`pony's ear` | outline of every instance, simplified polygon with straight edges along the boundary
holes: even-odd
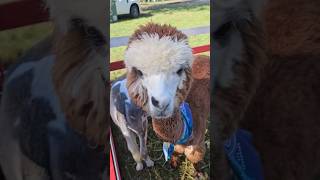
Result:
[[[102,33],[104,37],[107,37],[107,22],[106,9],[108,6],[108,2],[105,0],[94,0],[90,1],[84,0],[45,0],[46,4],[49,9],[51,19],[53,19],[57,28],[61,32],[67,32],[71,28],[70,23],[72,19],[76,18],[81,19],[89,26],[95,27],[97,29]]]
[[[132,68],[128,68],[127,75],[127,85],[128,93],[133,103],[146,111],[147,106],[146,106],[148,99],[147,90],[143,87],[142,82],[136,69]]]

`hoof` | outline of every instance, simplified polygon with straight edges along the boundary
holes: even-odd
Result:
[[[170,162],[171,168],[172,168],[176,169],[179,165],[180,164],[179,160],[177,156],[172,155]]]
[[[149,158],[145,161],[148,168],[149,167],[153,167],[154,166],[154,162]]]
[[[142,162],[138,162],[136,166],[136,170],[139,171],[141,171],[143,168],[143,163]]]

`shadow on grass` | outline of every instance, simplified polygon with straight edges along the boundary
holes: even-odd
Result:
[[[160,8],[150,8],[149,10],[145,10],[147,11],[152,10],[153,13],[166,13],[174,11],[183,11],[187,10],[198,11],[206,10],[208,8],[209,4],[204,4],[198,5],[186,3],[184,4],[178,3],[180,4],[172,4],[164,6]]]
[[[132,20],[137,19],[137,18],[133,18],[129,15],[118,15],[118,21],[114,22],[115,23],[119,22],[123,22]],[[147,18],[153,16],[153,14],[152,14],[148,12],[149,13],[145,13],[141,14],[140,15],[138,18]]]
[[[160,13],[166,14],[170,14],[175,13],[178,11],[186,11],[184,10],[193,11],[200,11],[207,10],[209,5],[207,4],[197,5],[191,4],[187,4],[181,5],[181,3],[177,3],[177,4],[166,5],[166,6],[159,8],[152,8],[144,11],[138,18],[147,18],[155,15],[156,14],[162,14]],[[118,17],[118,21],[117,21],[113,23],[122,22],[133,20],[135,19],[130,16],[131,15],[119,15]]]

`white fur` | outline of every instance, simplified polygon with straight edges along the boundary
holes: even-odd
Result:
[[[64,112],[62,111],[58,97],[56,94],[53,83],[52,82],[52,72],[47,70],[53,69],[52,68],[54,63],[55,57],[56,56],[51,55],[43,58],[39,61],[34,62],[34,78],[32,82],[31,92],[32,96],[32,98],[44,98],[48,100],[53,111],[56,117],[56,121],[52,121],[47,125],[56,128],[54,129],[58,129],[62,132],[66,132],[66,130],[64,124],[66,120],[65,117]]]
[[[147,91],[149,99],[148,100],[149,108],[150,112],[153,117],[167,117],[172,115],[174,110],[175,100],[176,91],[178,86],[182,80],[179,75],[174,72],[172,73],[161,73],[153,75],[147,76],[142,80],[142,82],[143,86],[149,91]],[[159,100],[159,107],[157,107],[153,106],[151,99],[151,97],[154,97],[158,102]]]
[[[137,40],[132,42],[125,53],[125,61],[126,67],[130,69],[133,67],[135,67],[142,71],[146,74],[154,74],[160,72],[167,72],[176,71],[182,66],[191,66],[193,59],[192,50],[188,45],[186,40],[179,41],[173,40],[168,36],[160,38],[157,34],[150,34],[152,35],[144,34],[141,40]]]
[[[111,86],[114,87],[118,85],[119,83],[120,87],[120,93],[123,93],[127,96],[125,97],[129,97],[129,96],[126,85],[127,81],[128,80],[124,79],[120,81],[118,81]],[[126,99],[125,102],[129,104],[131,103],[129,99]],[[110,99],[111,101],[111,98]]]
[[[46,0],[48,6],[50,10],[50,14],[51,18],[55,20],[55,23],[60,31],[65,32],[70,28],[70,20],[74,18],[80,18],[84,20],[89,26],[93,26],[99,30],[106,38],[107,28],[107,21],[108,15],[107,13],[108,1],[104,0]]]
[[[177,71],[182,68],[190,68],[193,61],[192,49],[188,46],[187,40],[183,40],[179,41],[168,36],[160,38],[157,34],[144,34],[140,40],[133,41],[129,46],[125,54],[125,61],[126,67],[130,70],[134,67],[141,71],[144,75],[137,81],[141,81],[137,86],[137,90],[140,90],[142,85],[147,90],[148,96],[148,106],[151,116],[162,118],[170,117],[174,112],[176,92],[178,88],[183,88],[183,83],[186,78],[185,74],[178,75]],[[159,106],[155,107],[152,103],[151,97],[154,97],[159,102]]]
[[[56,116],[56,120],[63,121],[65,121],[64,114],[60,108],[59,103],[58,97],[56,96],[52,96],[52,94],[57,94],[54,92],[54,88],[51,80],[52,76],[51,75],[51,71],[48,71],[48,69],[51,69],[53,65],[54,59],[55,57],[52,55],[45,57],[38,61],[36,61],[24,63],[15,69],[9,77],[7,83],[11,82],[11,81],[20,76],[27,71],[32,69],[34,74],[33,77],[31,89],[32,98],[44,98],[48,100],[49,100],[50,106],[53,110]],[[65,131],[64,126],[62,126],[60,122],[53,121],[52,124],[59,123],[55,126],[59,126],[59,129]]]

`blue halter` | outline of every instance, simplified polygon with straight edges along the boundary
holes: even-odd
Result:
[[[192,133],[192,131],[193,123],[191,110],[188,103],[184,102],[180,105],[180,111],[182,119],[184,123],[184,129],[182,134],[180,138],[176,143],[177,144],[186,144],[190,137]],[[168,142],[164,142],[163,145],[163,152],[165,156],[165,160],[167,161],[170,160],[174,150],[174,144]]]
[[[259,155],[252,143],[252,137],[251,133],[247,131],[242,129],[238,129],[233,135],[232,137],[225,142],[225,151],[227,155],[227,157],[234,172],[237,177],[237,179],[244,180],[263,180],[262,163],[261,163]]]

